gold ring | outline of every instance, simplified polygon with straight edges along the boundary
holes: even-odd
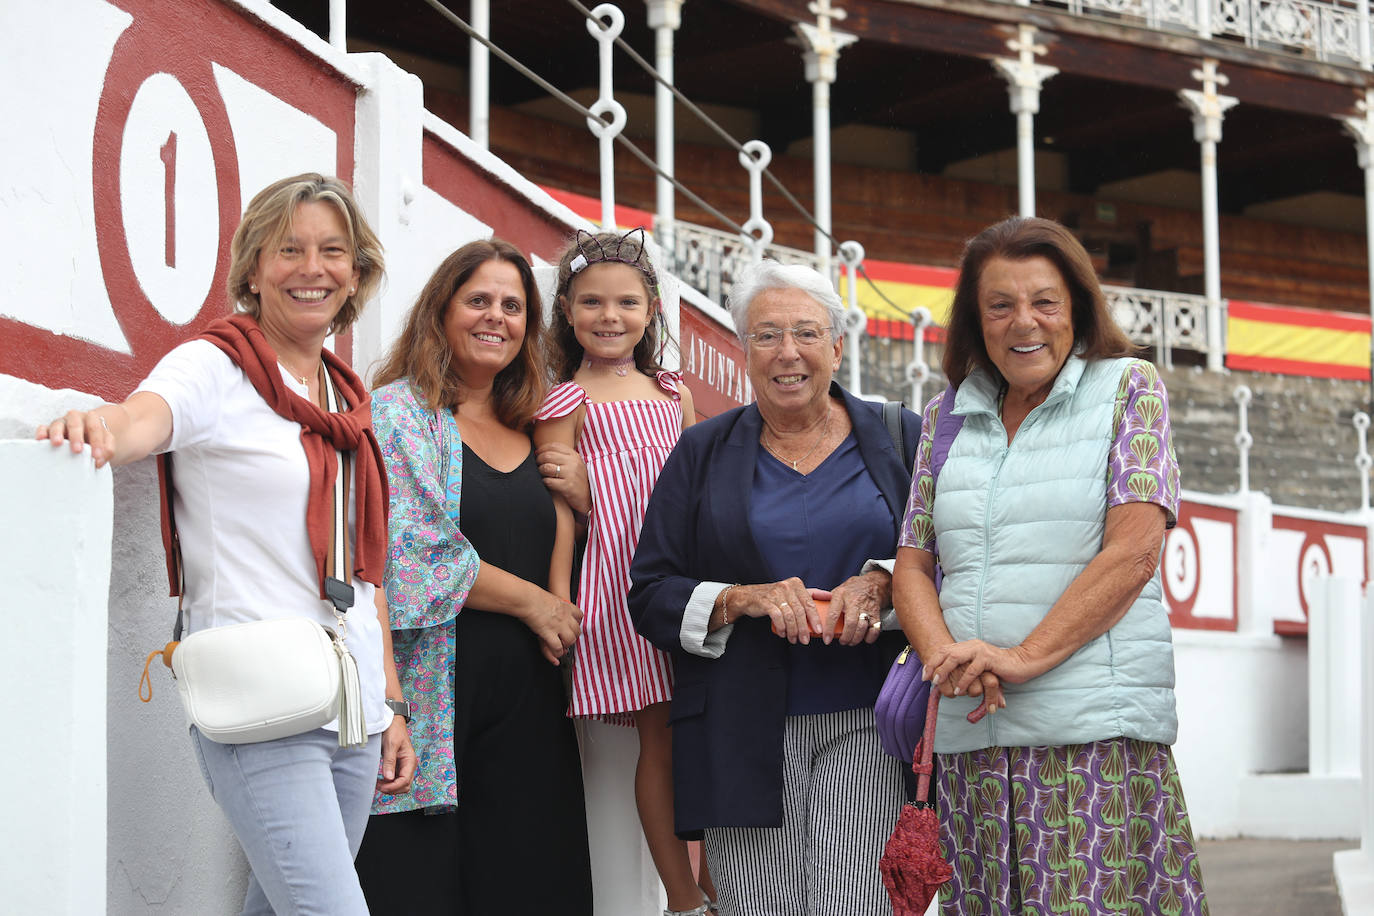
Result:
[[[864,612],[858,615],[858,620],[866,624],[870,623],[872,618],[868,613]]]
[[[555,476],[561,478],[561,464],[556,464],[556,471]]]
[[[880,618],[872,621],[870,625],[872,630],[877,630],[881,628],[882,624]]]

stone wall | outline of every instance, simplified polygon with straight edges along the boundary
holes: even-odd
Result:
[[[1185,488],[1213,493],[1236,491],[1239,483],[1238,452],[1234,439],[1238,426],[1238,409],[1232,393],[1241,384],[1249,386],[1253,395],[1249,409],[1249,429],[1255,441],[1250,453],[1250,488],[1265,492],[1276,504],[1344,511],[1359,509],[1361,499],[1359,473],[1355,463],[1359,441],[1351,419],[1357,410],[1369,411],[1369,383],[1246,372],[1211,373],[1198,369],[1178,368],[1163,373],[1169,390],[1176,444]]]
[[[1357,410],[1370,411],[1370,383],[1232,371],[1216,373],[1189,366],[1162,371],[1168,389],[1184,488],[1213,494],[1233,493],[1239,486],[1238,450],[1235,441],[1239,412],[1232,393],[1243,383],[1252,390],[1248,424],[1254,440],[1250,455],[1250,487],[1267,494],[1276,504],[1340,511],[1359,509],[1361,494],[1357,467],[1358,437],[1351,420]],[[911,342],[871,339],[864,340],[864,394],[912,402],[911,385],[905,379],[905,368],[911,357]],[[938,371],[939,347],[928,345],[926,357],[932,368],[932,379],[925,384],[924,397],[927,401],[942,391],[945,381]],[[848,380],[846,365],[838,377]]]

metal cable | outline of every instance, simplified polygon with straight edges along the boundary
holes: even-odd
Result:
[[[466,22],[437,0],[423,0],[432,8],[469,36],[482,44],[499,58],[559,101],[591,120],[600,120],[586,108],[476,31]],[[655,174],[668,180],[691,201],[722,223],[741,235],[745,235],[742,227],[697,195],[675,178],[663,172],[654,160],[621,133],[614,139]]]
[[[617,36],[614,43],[658,83],[668,89],[681,104],[736,151],[743,153],[743,145],[664,77],[630,45],[621,37]],[[824,235],[837,250],[841,244],[833,234],[819,225],[812,214],[768,168],[763,168],[762,173],[794,209],[817,231]],[[877,285],[860,263],[859,272],[872,290],[887,306],[906,320],[910,320],[910,314],[894,303]],[[566,0],[588,20],[599,23],[598,19],[578,0]],[[658,171],[661,176],[680,186],[675,178]]]
[[[618,36],[614,42],[659,84],[669,89],[678,101],[736,151],[743,153],[743,145],[666,79],[622,38]],[[824,235],[837,250],[840,243],[830,232],[819,225],[812,214],[766,166],[761,172],[792,207],[817,231]],[[569,4],[591,21],[600,23],[579,0],[566,0]]]
[[[586,118],[597,120],[592,112],[476,31],[465,21],[437,0],[424,0],[428,5],[470,37],[476,40],[514,69],[550,95]],[[664,172],[657,163],[620,133],[615,139],[655,174],[671,182],[678,191],[714,218],[741,235],[746,235],[742,227],[705,201],[675,177]],[[658,82],[668,88],[680,102],[737,151],[743,152],[743,146],[673,85],[667,81],[625,41],[617,36],[615,43]],[[763,172],[784,197],[816,230],[820,231],[838,248],[838,240],[818,225],[811,214],[766,167]],[[891,309],[906,320],[911,318],[880,289],[861,263],[858,272],[877,296]],[[600,23],[578,0],[567,0],[589,20]]]

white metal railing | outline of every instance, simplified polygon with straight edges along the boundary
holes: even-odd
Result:
[[[1155,349],[1156,363],[1172,369],[1172,350],[1188,350],[1203,354],[1222,346],[1222,342],[1207,340],[1206,299],[1199,295],[1104,285],[1103,290],[1114,318],[1134,344]],[[753,260],[754,247],[739,234],[704,227],[675,221],[670,255],[672,271],[684,282],[713,300],[722,303],[739,272]],[[790,264],[802,264],[819,270],[822,266],[814,252],[778,245],[764,247],[765,256]]]
[[[1140,346],[1155,348],[1156,363],[1172,369],[1172,349],[1185,349],[1204,354],[1217,350],[1224,352],[1221,341],[1207,340],[1207,301],[1205,296],[1104,285],[1103,290],[1114,318],[1133,342]]]
[[[1028,0],[1036,5],[1062,9],[1077,15],[1129,22],[1153,29],[1190,32],[1206,37],[1228,37],[1242,40],[1246,46],[1368,68],[1368,39],[1363,46],[1360,39],[1362,27],[1367,37],[1370,29],[1368,0]]]
[[[755,258],[754,245],[737,233],[711,229],[675,220],[672,231],[671,269],[681,280],[715,301],[723,303],[735,279]],[[820,270],[819,258],[812,252],[783,246],[768,244],[763,249],[764,256],[788,264],[801,264]]]

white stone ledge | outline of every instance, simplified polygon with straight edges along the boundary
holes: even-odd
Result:
[[[12,742],[0,757],[0,784],[7,786],[6,828],[0,836],[0,881],[7,911],[18,913],[87,914],[106,911],[106,652],[113,502],[111,471],[95,469],[90,457],[34,441],[0,439],[0,573],[0,694],[8,698],[6,731]]]

